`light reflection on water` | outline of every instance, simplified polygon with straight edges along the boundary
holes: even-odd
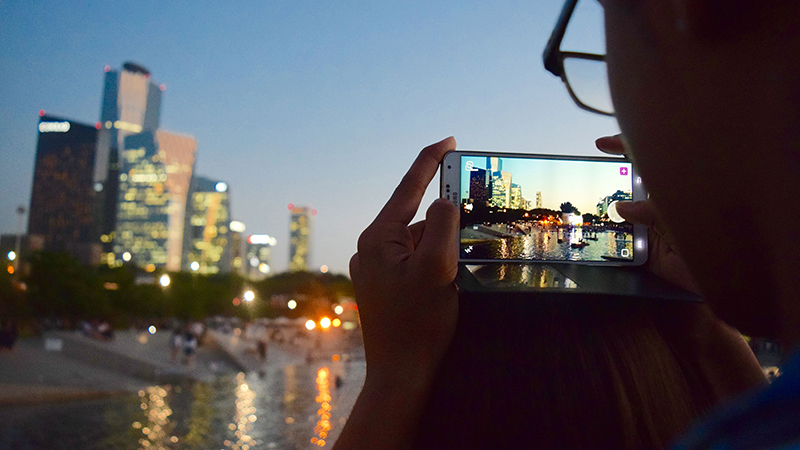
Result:
[[[471,249],[468,254],[470,259],[493,259],[556,260],[579,261],[603,261],[602,256],[621,258],[623,254],[633,255],[633,241],[631,233],[618,233],[611,230],[599,231],[595,233],[585,232],[580,228],[560,229],[543,229],[535,228],[527,235],[521,235],[489,240],[482,242],[472,242],[462,244],[462,256],[466,255],[465,248]],[[581,248],[573,248],[571,244],[578,244],[582,242],[588,244]]]
[[[224,445],[234,450],[248,450],[257,444],[249,434],[253,427],[253,423],[257,420],[256,409],[253,405],[253,400],[256,395],[245,380],[245,373],[239,373],[236,377],[237,386],[234,391],[236,398],[235,402],[236,408],[234,417],[232,422],[228,425],[228,429],[233,432],[234,437],[223,442]]]
[[[331,412],[332,408],[330,403],[332,399],[330,392],[330,381],[331,373],[329,367],[320,367],[317,372],[316,384],[318,392],[315,401],[320,404],[317,414],[319,418],[314,429],[316,436],[311,438],[310,442],[321,447],[325,446],[328,433],[331,429]]]
[[[27,407],[24,416],[13,408],[0,409],[0,448],[29,449],[48,448],[136,450],[143,449],[193,450],[198,449],[248,450],[263,449],[302,449],[331,447],[342,427],[359,391],[365,372],[363,359],[343,361],[337,354],[322,365],[304,363],[267,365],[262,372],[225,375],[210,383],[192,383],[151,386],[129,395],[99,400]]]
[[[171,387],[150,386],[145,390],[139,391],[138,395],[141,400],[140,406],[144,414],[144,422],[134,421],[132,425],[133,428],[141,431],[144,436],[138,439],[139,449],[148,449],[167,450],[169,443],[178,443],[178,437],[170,435],[175,425],[170,420],[172,411],[166,402],[166,398]]]

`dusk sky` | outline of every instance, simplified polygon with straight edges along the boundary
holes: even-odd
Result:
[[[310,205],[320,212],[312,221],[311,268],[328,265],[334,273],[345,273],[359,234],[371,222],[422,147],[453,134],[462,149],[561,154],[597,155],[594,138],[619,132],[615,120],[582,111],[573,104],[561,82],[543,69],[540,55],[564,2],[498,1],[315,1],[166,2],[146,1],[110,2],[89,1],[67,2],[0,0],[0,190],[0,233],[19,232],[14,208],[29,204],[37,137],[38,110],[92,125],[99,120],[104,66],[119,69],[124,61],[133,61],[149,69],[156,84],[166,84],[161,113],[162,128],[194,136],[198,142],[196,173],[229,183],[233,218],[245,222],[248,233],[267,233],[279,239],[273,257],[274,270],[283,271],[288,265],[289,204]],[[603,53],[601,11],[596,2],[580,2],[563,45],[566,50]],[[435,181],[423,202],[421,215],[439,191]]]

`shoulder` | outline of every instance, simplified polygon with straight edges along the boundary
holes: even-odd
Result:
[[[747,394],[723,405],[711,414],[693,426],[686,435],[673,446],[673,450],[708,449],[749,449],[753,448],[774,449],[800,448],[800,361],[800,353],[796,353],[784,367],[784,373],[769,386]]]

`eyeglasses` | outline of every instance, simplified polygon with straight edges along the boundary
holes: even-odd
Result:
[[[545,48],[543,58],[545,68],[563,81],[573,101],[582,109],[607,116],[614,116],[614,110],[609,89],[605,59],[605,55],[586,53],[561,51],[560,47],[568,24],[578,0],[567,0]]]

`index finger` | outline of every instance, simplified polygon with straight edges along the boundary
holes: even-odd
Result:
[[[422,198],[430,182],[436,174],[440,163],[446,153],[456,149],[456,141],[452,136],[441,141],[424,148],[420,153],[397,187],[389,200],[379,214],[375,221],[384,221],[401,222],[406,225],[412,220],[418,209]]]

